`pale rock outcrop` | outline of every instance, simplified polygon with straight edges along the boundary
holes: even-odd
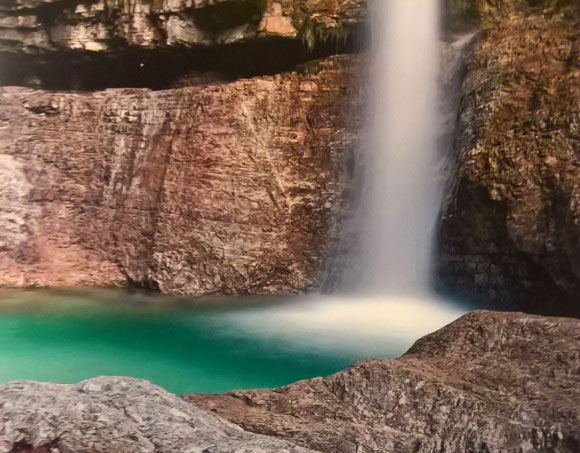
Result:
[[[208,412],[198,409],[147,381],[124,377],[98,377],[73,385],[63,385],[30,381],[14,381],[0,386],[0,453],[112,453],[232,453],[307,453],[311,451],[286,441],[246,432],[239,427]]]
[[[0,6],[0,51],[32,52],[62,50],[81,50],[93,52],[112,51],[124,46],[152,49],[162,47],[224,44],[244,40],[275,36],[308,40],[310,42],[341,30],[344,36],[346,30],[352,31],[361,26],[365,15],[364,3],[359,0],[156,0],[98,0],[94,1],[72,0],[6,0]]]

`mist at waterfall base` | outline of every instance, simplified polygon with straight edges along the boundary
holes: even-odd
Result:
[[[148,379],[174,392],[220,392],[238,388],[281,386],[301,379],[332,374],[363,358],[394,358],[405,352],[418,338],[458,318],[465,310],[429,295],[429,282],[432,237],[441,197],[436,144],[438,48],[438,0],[423,1],[419,10],[408,0],[375,1],[374,22],[373,88],[369,111],[366,171],[360,207],[353,217],[363,220],[359,253],[354,253],[345,274],[356,275],[349,290],[338,294],[266,299],[231,298],[222,306],[197,307],[199,302],[151,301],[151,296],[112,292],[14,291],[0,294],[0,376],[0,381],[23,379],[74,382],[97,375],[127,375]]]
[[[452,321],[460,313],[429,304],[398,303],[380,306],[371,300],[337,299],[316,296],[251,298],[245,297],[228,297],[208,300],[167,298],[160,296],[94,289],[86,291],[34,290],[0,291],[0,382],[25,379],[65,383],[72,383],[100,375],[122,375],[146,379],[174,393],[216,393],[245,388],[278,387],[304,379],[333,374],[362,359],[394,358],[404,353],[419,337]]]

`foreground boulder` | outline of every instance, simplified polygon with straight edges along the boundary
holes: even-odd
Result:
[[[279,389],[238,391],[223,395],[191,395],[184,397],[198,407],[211,410],[253,432],[278,436],[319,451],[331,453],[440,452],[580,452],[580,320],[540,317],[510,313],[474,312],[440,330],[417,341],[407,354],[396,360],[376,360],[360,362],[333,376],[304,381]]]
[[[101,377],[71,385],[18,381],[0,385],[0,453],[40,453],[241,452],[303,452],[314,451],[331,453],[450,452],[564,452],[577,453],[580,449],[580,320],[542,317],[512,313],[474,312],[421,339],[402,357],[396,360],[373,360],[360,362],[333,376],[302,381],[284,388],[238,391],[222,395],[186,395],[181,399],[145,381],[131,378]]]
[[[76,385],[63,385],[25,381],[16,381],[0,386],[0,452],[69,453],[154,453],[192,453],[271,452],[304,453],[311,451],[295,446],[289,442],[246,432],[237,426],[218,417],[196,408],[177,397],[146,381],[131,378],[99,377],[82,382]]]

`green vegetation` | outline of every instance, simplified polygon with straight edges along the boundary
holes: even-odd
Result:
[[[357,25],[344,20],[337,19],[335,24],[330,25],[326,23],[316,21],[308,18],[303,21],[302,25],[299,29],[299,37],[307,44],[309,49],[312,50],[319,44],[325,45],[329,43],[338,43],[345,45],[348,39],[357,33]]]

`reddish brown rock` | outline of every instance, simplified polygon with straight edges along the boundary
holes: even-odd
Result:
[[[511,17],[521,17],[532,14],[550,15],[555,14],[571,17],[577,16],[580,12],[580,4],[575,0],[461,0],[443,0],[445,25],[449,28],[459,28],[480,25],[486,27],[490,27],[507,20]]]
[[[484,303],[494,303],[546,314],[580,315],[580,187],[580,22],[557,17],[513,18],[479,35],[476,41],[463,88],[456,142],[456,167],[452,177],[451,189],[445,208],[441,234],[439,280],[448,288]]]
[[[329,377],[303,381],[278,389],[236,391],[223,395],[188,395],[184,397],[198,407],[213,411],[252,432],[277,436],[318,451],[332,453],[449,452],[468,453],[516,451],[521,452],[578,452],[580,447],[580,321],[575,319],[538,317],[512,313],[473,312],[446,327],[417,341],[407,354],[396,360],[375,360],[359,362],[348,369]]]
[[[177,294],[297,292],[314,284],[323,249],[337,234],[337,224],[344,209],[343,191],[349,176],[348,164],[357,141],[362,94],[354,79],[362,60],[357,57],[334,57],[322,63],[319,73],[302,75],[293,73],[166,91],[138,89],[109,90],[87,94],[42,91],[6,87],[0,89],[0,199],[0,286],[142,285]]]

